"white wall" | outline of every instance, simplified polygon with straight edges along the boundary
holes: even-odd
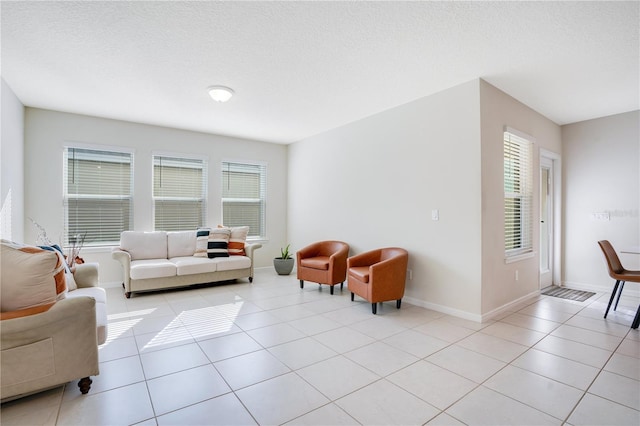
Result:
[[[401,246],[409,251],[409,267],[413,272],[413,280],[407,281],[406,294],[407,301],[464,316],[476,317],[480,314],[481,258],[481,223],[479,79],[392,109],[307,139],[289,146],[289,193],[288,228],[293,251],[317,240],[336,239],[347,242],[351,247],[351,255],[375,248],[387,246]],[[439,209],[440,221],[431,221],[432,209]]]
[[[31,108],[27,108],[25,118],[25,156],[28,160],[25,166],[25,215],[32,217],[46,229],[50,239],[59,241],[63,231],[62,179],[63,167],[63,147],[70,142],[116,147],[125,147],[134,149],[134,230],[152,230],[152,172],[151,157],[153,151],[167,151],[177,153],[206,155],[209,163],[208,202],[208,225],[215,226],[221,222],[221,203],[220,166],[223,159],[267,162],[267,241],[263,243],[263,248],[256,251],[256,267],[269,266],[286,240],[286,214],[287,146],[174,129]],[[84,248],[81,254],[86,261],[96,261],[100,263],[100,279],[102,283],[121,282],[121,266],[110,257],[110,249],[96,249]],[[34,244],[37,235],[34,226],[27,226],[25,230],[25,243]]]
[[[543,149],[561,155],[561,130],[559,126],[503,92],[481,80],[480,89],[482,139],[482,312],[486,319],[502,308],[539,290],[539,150]],[[534,257],[512,263],[506,264],[504,253],[504,238],[503,133],[506,125],[535,138],[533,153],[533,179],[534,187],[533,224],[533,239]],[[518,269],[518,281],[514,278]]]
[[[6,239],[20,242],[24,240],[24,225],[25,221],[24,204],[24,175],[23,171],[24,163],[24,108],[22,104],[5,81],[1,78],[1,118],[0,161],[1,165],[0,178],[1,195],[0,202],[0,237]]]
[[[626,113],[562,126],[564,169],[565,216],[564,253],[564,280],[567,285],[610,291],[613,281],[609,278],[603,254],[597,244],[597,240],[608,239],[618,251],[626,247],[640,245],[640,111]],[[640,269],[640,255],[620,254],[621,262],[629,269]],[[591,216],[595,213],[608,213],[610,220],[596,220]],[[638,290],[638,286],[632,286],[624,292]]]

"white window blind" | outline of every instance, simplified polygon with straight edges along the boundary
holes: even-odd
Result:
[[[532,143],[526,139],[507,131],[504,135],[504,199],[505,253],[506,257],[516,256],[532,251],[532,197],[533,193],[532,182]]]
[[[132,153],[80,148],[66,147],[64,151],[64,162],[63,171],[65,232],[63,244],[67,245],[77,235],[85,235],[85,245],[110,245],[119,243],[121,231],[132,229]]]
[[[266,175],[266,165],[260,164],[251,164],[231,162],[222,162],[222,204],[223,210],[222,215],[224,226],[249,226],[249,237],[264,238],[266,234],[265,229]]]
[[[206,196],[207,168],[205,159],[183,158],[175,156],[153,155],[153,188],[154,210],[154,225],[156,230],[174,231],[185,230],[194,230],[200,226],[204,226],[206,219]]]

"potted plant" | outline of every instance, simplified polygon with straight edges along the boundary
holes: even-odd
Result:
[[[294,260],[291,256],[289,250],[290,244],[283,249],[281,247],[281,256],[274,258],[274,267],[278,275],[289,275],[293,268],[294,264]]]

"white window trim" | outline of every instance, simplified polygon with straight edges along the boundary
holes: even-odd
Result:
[[[154,163],[155,157],[172,157],[182,159],[203,161],[204,180],[203,184],[204,186],[203,191],[204,213],[202,227],[207,225],[209,211],[208,192],[210,167],[209,162],[209,156],[198,154],[189,154],[170,151],[157,150],[151,152],[151,179],[152,187],[151,191],[152,205],[152,223],[155,230],[156,208],[156,198],[153,193],[154,189]],[[166,200],[171,199],[168,197],[162,197]]]
[[[63,239],[60,243],[66,248],[68,248],[67,232],[68,224],[67,208],[64,204],[64,200],[68,195],[68,190],[65,171],[67,167],[64,161],[66,153],[68,149],[83,149],[97,151],[116,152],[131,155],[131,173],[130,177],[131,193],[130,198],[131,202],[130,209],[131,209],[130,228],[134,229],[135,214],[134,209],[135,168],[136,154],[136,150],[132,148],[115,145],[97,144],[71,140],[65,140],[62,147],[63,167],[62,186],[61,188],[62,192],[61,197],[63,201]],[[119,241],[93,243],[89,241],[84,243],[83,251],[88,250],[100,250],[106,247],[113,247]],[[68,197],[72,199],[78,197]],[[99,197],[105,199],[109,197]]]
[[[222,158],[219,163],[220,167],[220,186],[222,186],[223,163],[234,163],[252,165],[260,166],[264,168],[266,176],[265,177],[264,212],[264,224],[263,235],[257,236],[248,236],[246,240],[256,243],[266,242],[269,241],[267,226],[268,219],[267,218],[267,191],[266,186],[268,186],[268,162],[262,161],[250,160],[234,158]],[[220,196],[220,214],[221,222],[224,222],[224,216],[223,214],[225,197]],[[222,187],[221,190],[222,195]]]
[[[528,259],[534,257],[538,253],[534,251],[533,242],[533,230],[535,221],[533,217],[534,211],[534,200],[532,197],[531,206],[531,236],[531,248],[527,249],[515,249],[509,252],[504,251],[504,260],[505,264],[508,264]],[[532,192],[533,190],[533,177],[534,165],[535,147],[537,143],[537,139],[531,135],[508,126],[504,126],[503,131],[503,145],[504,143],[504,133],[507,132],[526,140],[531,144],[531,159],[530,157],[531,164]],[[504,188],[503,190],[503,198],[504,196]]]

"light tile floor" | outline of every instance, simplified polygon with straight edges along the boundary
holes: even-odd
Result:
[[[616,312],[612,311],[606,321],[602,318],[609,294],[598,294],[582,304],[541,295],[483,325],[404,303],[397,311],[394,302],[384,303],[373,317],[369,303],[359,299],[351,303],[347,288],[330,296],[328,288],[309,283],[301,290],[294,275],[282,278],[269,269],[258,270],[253,284],[244,281],[232,284],[136,295],[126,300],[121,288],[108,288],[109,339],[100,349],[101,374],[94,379],[90,394],[81,395],[75,383],[1,405],[1,425],[280,425],[392,425],[434,424],[537,425],[640,425],[640,333],[628,328],[640,299],[624,295]]]

